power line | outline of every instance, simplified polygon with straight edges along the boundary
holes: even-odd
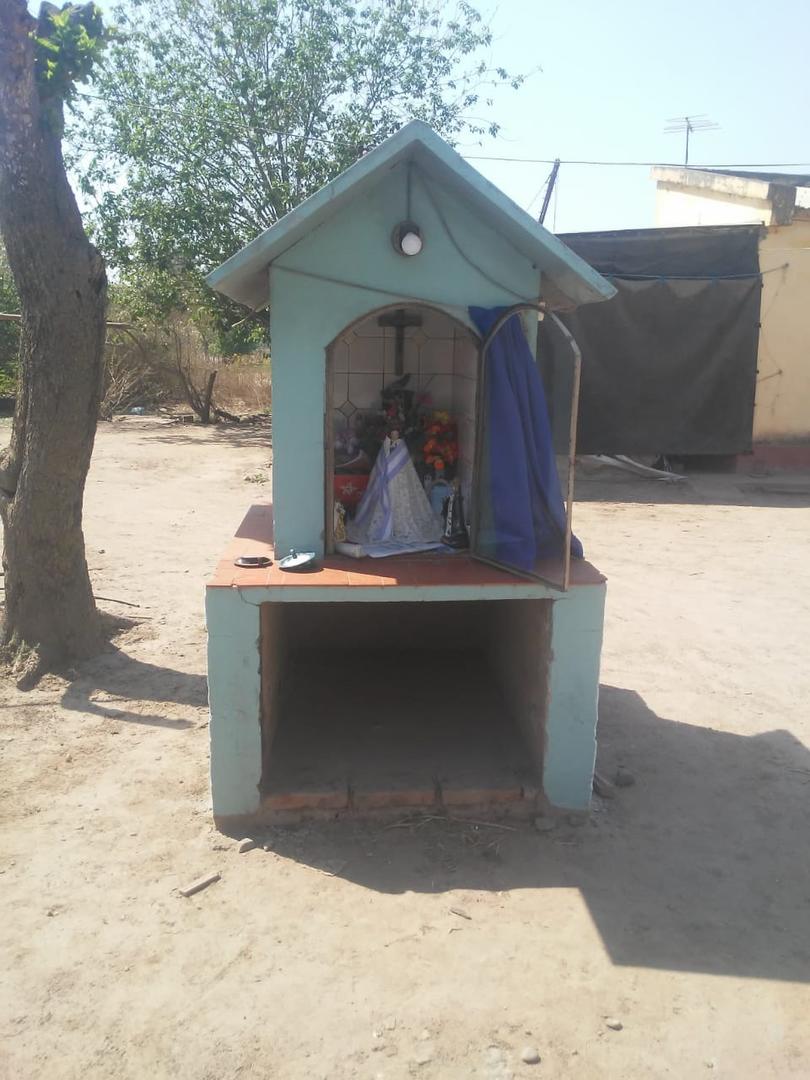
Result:
[[[655,167],[684,168],[683,164],[679,162],[645,161],[623,161],[559,159],[563,165],[638,167]],[[692,170],[711,169],[743,169],[810,168],[810,162],[799,163],[707,164],[688,166]],[[553,165],[556,159],[544,159],[481,155],[462,155],[465,160],[492,161],[531,164],[544,164]]]

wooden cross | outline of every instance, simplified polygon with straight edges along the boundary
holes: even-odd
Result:
[[[398,377],[404,373],[404,332],[406,327],[415,326],[422,326],[422,316],[407,313],[404,309],[397,309],[396,311],[379,316],[377,321],[379,326],[387,326],[394,327],[396,332],[395,341],[395,373]]]

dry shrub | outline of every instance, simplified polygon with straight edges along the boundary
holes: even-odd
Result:
[[[186,401],[204,422],[209,422],[210,415],[227,419],[268,412],[270,407],[270,377],[269,360],[261,353],[232,357],[223,357],[212,354],[205,336],[197,328],[185,322],[176,321],[169,329],[177,372]]]
[[[100,409],[101,419],[111,419],[112,415],[139,406],[149,409],[172,405],[188,405],[205,423],[214,418],[236,419],[240,416],[268,413],[270,408],[270,367],[268,357],[262,352],[233,357],[212,356],[206,336],[187,320],[177,316],[161,327],[148,330],[117,331],[107,348],[103,402]]]
[[[214,393],[216,403],[231,412],[243,415],[252,415],[266,413],[270,410],[270,368],[268,358],[260,352],[241,356],[213,358],[210,360],[211,368],[217,372]]]
[[[165,347],[154,334],[150,335],[137,331],[128,332],[118,331],[111,336],[106,348],[103,393],[99,414],[101,419],[110,420],[114,414],[138,406],[156,408],[173,400],[177,393],[176,379],[168,372],[165,356]]]

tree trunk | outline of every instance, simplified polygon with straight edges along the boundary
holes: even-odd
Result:
[[[0,509],[5,527],[4,571],[6,608],[2,644],[31,648],[41,668],[92,654],[100,644],[99,624],[86,562],[82,523],[83,493],[93,447],[102,382],[107,279],[102,258],[86,237],[77,205],[67,180],[61,153],[62,105],[58,100],[41,101],[35,77],[34,46],[30,33],[36,26],[23,0],[0,0],[0,226],[21,303],[20,384],[10,447],[0,458]]]
[[[218,372],[212,371],[208,375],[202,401],[202,407],[200,417],[204,424],[208,424],[210,420],[214,384]]]

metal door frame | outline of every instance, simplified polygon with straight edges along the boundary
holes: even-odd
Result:
[[[572,523],[579,394],[581,377],[581,351],[574,337],[554,312],[548,310],[544,301],[516,303],[504,310],[480,342],[479,349],[476,422],[476,445],[474,469],[475,493],[471,526],[471,555],[478,560],[516,575],[542,581],[567,592],[570,582]],[[566,496],[566,521],[564,535],[563,568],[562,582],[551,581],[536,573],[521,570],[478,553],[476,549],[480,526],[481,504],[480,492],[486,403],[487,353],[494,338],[511,317],[524,311],[536,311],[540,318],[547,316],[553,320],[571,349],[573,361],[573,379],[569,428]]]

